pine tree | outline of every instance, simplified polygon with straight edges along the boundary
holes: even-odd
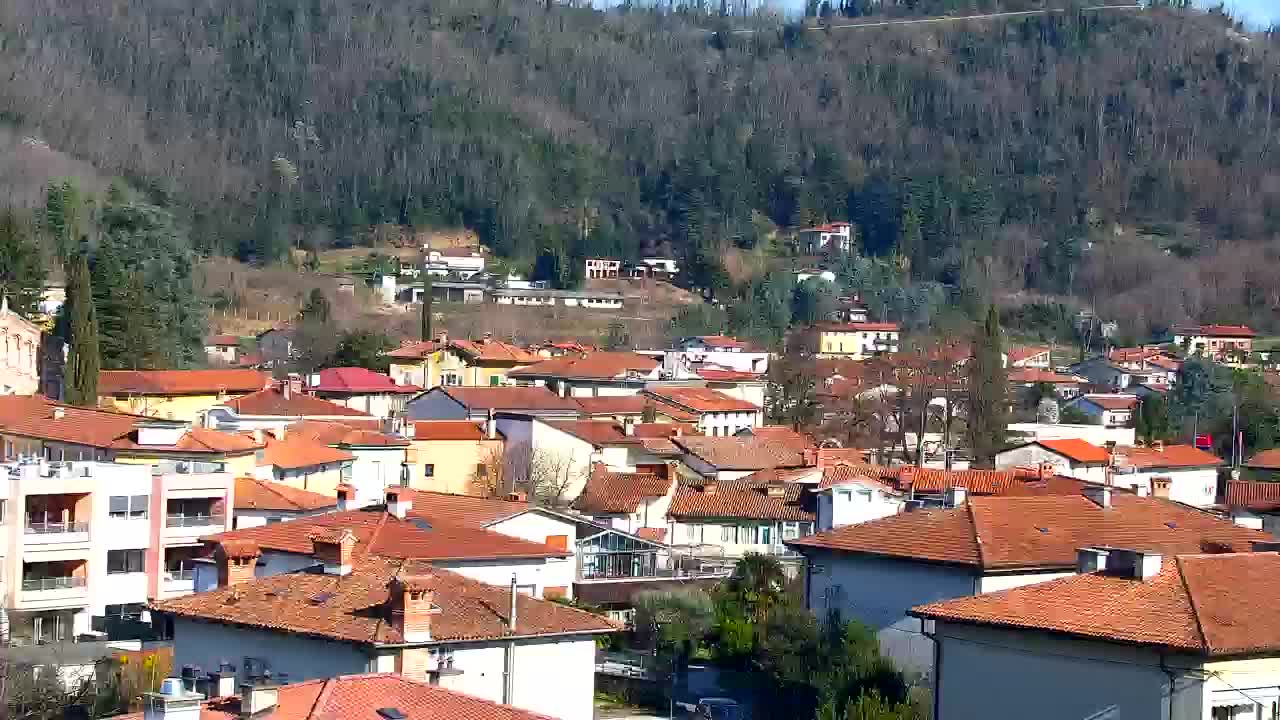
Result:
[[[433,285],[433,280],[430,273],[426,272],[424,267],[423,278],[423,295],[420,322],[420,339],[424,341],[432,340]]]
[[[0,211],[0,292],[8,301],[10,308],[19,314],[29,317],[38,312],[46,275],[40,251],[33,238],[29,225],[20,219],[11,211]]]
[[[92,294],[89,268],[85,254],[80,254],[68,264],[66,272],[68,283],[67,302],[69,317],[69,348],[65,375],[64,399],[69,403],[82,406],[96,406],[98,397],[97,384],[101,362],[99,353],[98,332],[95,307]]]
[[[978,467],[993,467],[996,452],[1001,450],[1005,440],[1007,407],[1007,379],[1003,365],[1001,334],[998,312],[994,305],[989,305],[986,321],[977,327],[973,343],[973,355],[970,361],[968,430],[974,464]]]

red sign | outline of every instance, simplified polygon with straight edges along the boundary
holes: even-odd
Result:
[[[1197,434],[1194,439],[1194,444],[1197,449],[1207,450],[1212,448],[1211,436],[1207,434]]]

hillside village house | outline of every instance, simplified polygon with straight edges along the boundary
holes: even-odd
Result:
[[[572,419],[578,417],[579,405],[574,399],[561,397],[543,387],[470,387],[438,386],[410,400],[405,407],[408,420],[462,420],[487,421],[497,413],[559,419]]]
[[[1272,481],[1240,480],[1227,480],[1225,490],[1219,506],[1226,509],[1232,521],[1237,525],[1261,530],[1273,534],[1280,532],[1280,483]]]
[[[234,665],[220,663],[207,676],[194,678],[195,691],[181,686],[187,679],[183,677],[176,686],[144,695],[148,709],[144,712],[115,716],[116,720],[228,720],[232,718],[269,717],[303,720],[330,720],[336,718],[384,718],[392,714],[407,717],[507,720],[545,720],[546,716],[472,697],[447,687],[457,675],[444,668],[428,674],[431,682],[416,680],[392,673],[351,674],[278,686],[262,676],[253,675],[257,668],[237,669]]]
[[[424,249],[424,268],[427,273],[437,277],[446,277],[452,274],[465,280],[484,271],[486,266],[486,257],[482,251],[466,247],[448,248],[436,250]]]
[[[763,410],[761,406],[706,387],[674,386],[649,386],[642,394],[653,403],[656,414],[660,421],[665,418],[672,422],[693,424],[704,435],[715,437],[729,437],[742,430],[763,424]]]
[[[679,479],[674,464],[664,465],[647,472],[618,472],[610,470],[602,463],[593,463],[586,485],[571,505],[574,509],[611,528],[632,534],[638,534],[651,540],[663,541],[668,529],[667,513]]]
[[[811,442],[776,441],[752,436],[714,437],[679,435],[670,439],[680,453],[680,461],[698,477],[723,481],[739,479],[761,470],[780,470],[801,468],[813,465],[806,456]]]
[[[334,511],[336,507],[336,494],[323,495],[317,492],[299,489],[282,483],[248,477],[235,478],[234,511],[234,528],[238,529],[261,526]]]
[[[1033,400],[1038,396],[1040,388],[1047,385],[1053,389],[1054,396],[1059,400],[1071,400],[1079,396],[1087,383],[1086,379],[1072,375],[1064,375],[1046,370],[1031,368],[1018,368],[1008,371],[1007,378],[1011,396],[1023,400]]]
[[[3,361],[0,365],[0,394],[30,395],[40,392],[41,384],[39,356],[42,332],[39,326],[10,309],[6,298],[0,298],[0,331],[5,337]]]
[[[578,497],[586,484],[594,463],[602,463],[609,468],[628,469],[628,428],[608,421],[500,416],[496,422],[506,438],[505,455],[506,467],[527,471],[530,481],[540,485],[540,492],[553,494],[566,502]]]
[[[286,438],[293,440],[303,440],[348,454],[352,457],[340,466],[340,485],[349,486],[354,491],[353,506],[359,506],[379,502],[386,486],[403,484],[406,476],[407,451],[410,445],[409,440],[401,435],[385,433],[337,422],[307,420],[288,427]],[[336,490],[327,487],[333,477],[329,472],[315,477],[281,474],[276,479],[299,488],[328,493]],[[310,487],[304,487],[303,482],[318,481]],[[317,484],[322,479],[326,482],[323,488]]]
[[[430,388],[441,384],[439,370],[442,353],[447,343],[447,335],[442,334],[435,342],[430,340],[409,343],[384,354],[390,359],[389,374],[395,383],[402,385],[415,385],[422,388]]]
[[[465,420],[422,420],[411,422],[412,432],[407,434],[410,442],[406,460],[408,471],[407,486],[419,490],[468,495],[486,495],[498,489],[490,484],[495,479],[489,476],[490,466],[503,455],[505,440],[494,423]]]
[[[1131,488],[1140,494],[1163,498],[1201,508],[1212,506],[1217,498],[1218,470],[1223,463],[1220,458],[1190,445],[1166,444],[1157,442],[1148,447],[1116,447],[1112,453],[1113,467],[1110,482],[1116,486]]]
[[[163,469],[142,464],[86,461],[55,462],[29,457],[0,467],[0,553],[5,560],[0,578],[0,597],[7,620],[6,640],[16,646],[69,642],[95,629],[113,640],[134,638],[124,626],[135,632],[145,602],[192,592],[189,562],[199,549],[198,537],[230,528],[234,477],[211,466]]]
[[[816,527],[819,532],[889,516],[902,512],[905,508],[906,494],[890,484],[861,472],[858,467],[844,464],[840,464],[825,468],[815,468],[818,480],[815,513]]]
[[[622,263],[620,260],[604,258],[587,258],[585,261],[584,274],[584,278],[589,279],[616,278],[620,275]]]
[[[544,387],[562,397],[589,397],[638,394],[647,384],[661,379],[660,364],[654,358],[632,352],[591,352],[582,354],[568,353],[511,371],[506,375],[511,382]]]
[[[99,373],[98,390],[101,405],[121,412],[171,420],[194,421],[205,411],[232,398],[264,389],[271,385],[271,375],[256,370],[240,369],[217,369],[213,370],[104,370]]]
[[[368,672],[396,673],[417,681],[434,680],[464,694],[570,720],[589,720],[593,717],[595,639],[617,628],[602,617],[520,593],[515,586],[493,586],[406,554],[414,544],[407,537],[394,555],[382,555],[383,540],[375,552],[357,552],[353,531],[331,526],[314,532],[306,542],[315,556],[306,568],[256,579],[252,573],[262,551],[252,540],[223,541],[216,552],[219,588],[155,605],[155,610],[172,628],[175,666],[217,667],[226,657],[243,658],[257,668],[301,680],[323,679]],[[379,532],[388,540],[403,530],[429,535],[406,522],[383,523]],[[252,533],[303,525],[307,519],[239,532]],[[445,552],[456,555],[468,546],[460,543]]]
[[[1032,717],[1060,720],[1087,718],[1157,718],[1211,720],[1275,717],[1280,710],[1280,619],[1274,604],[1257,600],[1273,595],[1280,557],[1269,544],[1267,551],[1218,554],[1162,553],[1135,538],[1141,548],[1080,546],[1076,576],[1000,593],[935,602],[915,608],[912,614],[931,626],[938,660],[933,690],[935,718]]]
[[[851,225],[846,222],[832,222],[825,224],[801,230],[797,233],[797,244],[804,253],[811,255],[822,253],[830,253],[849,254],[852,250],[852,232]]]
[[[1106,357],[1093,358],[1072,366],[1072,372],[1086,378],[1092,384],[1115,392],[1126,391],[1134,392],[1136,387],[1143,385],[1171,385],[1176,384],[1182,362],[1157,350],[1141,348],[1119,348],[1111,350]]]
[[[1256,479],[1271,481],[1280,479],[1280,448],[1274,448],[1258,452],[1247,458],[1243,464],[1249,475]]]
[[[542,358],[532,351],[493,338],[486,333],[481,340],[455,340],[450,342],[440,357],[439,384],[445,386],[498,386],[506,384],[507,373],[512,370],[539,362]]]
[[[805,343],[808,351],[820,359],[841,358],[860,360],[880,354],[897,352],[899,348],[899,326],[895,323],[866,322],[836,323],[817,323],[805,332],[807,338]]]
[[[1005,351],[1005,366],[1014,369],[1054,370],[1052,359],[1052,349],[1048,347],[1036,346],[1012,346]]]
[[[296,377],[278,383],[276,386],[223,401],[203,413],[202,424],[207,427],[228,432],[266,430],[279,430],[293,423],[305,420],[334,421],[375,426],[381,421],[367,413],[302,393],[302,380]]]
[[[267,329],[256,336],[257,352],[268,366],[275,366],[287,362],[295,356],[295,330],[288,324]]]
[[[810,504],[803,499],[803,486],[772,473],[763,473],[759,476],[728,480],[707,479],[698,484],[679,484],[668,508],[669,528],[667,536],[671,545],[707,562],[718,561],[727,566],[747,553],[767,554],[782,557],[792,555],[782,543],[809,535],[813,532],[815,516]]]
[[[1107,394],[1089,393],[1078,397],[1065,405],[1064,408],[1073,408],[1084,414],[1090,421],[1105,427],[1123,427],[1131,424],[1137,411],[1140,400],[1136,395],[1111,393]]]
[[[414,385],[399,385],[386,375],[357,367],[326,368],[308,376],[306,391],[319,398],[380,418],[389,418],[402,412],[407,399],[420,393],[421,389]]]
[[[254,431],[254,438],[265,445],[258,457],[254,477],[304,491],[310,491],[332,497],[337,487],[353,474],[351,467],[355,459],[352,452],[325,444],[310,437],[291,433],[284,426],[275,429]]]
[[[236,335],[218,334],[209,336],[205,339],[204,348],[207,358],[211,364],[235,365],[240,355],[240,340]]]
[[[1103,485],[1108,482],[1111,457],[1106,449],[1077,438],[1034,440],[997,453],[994,466],[999,469],[1025,467],[1038,468],[1047,463],[1052,473]]]
[[[748,344],[733,337],[715,335],[713,336],[697,336],[682,338],[677,342],[675,348],[664,352],[664,365],[682,361],[694,368],[704,365],[722,369],[759,374],[768,372],[769,353],[752,349]]]
[[[1172,340],[1174,344],[1183,349],[1187,356],[1197,355],[1217,360],[1229,360],[1243,357],[1252,351],[1252,346],[1256,333],[1250,328],[1246,326],[1214,325],[1176,326],[1172,331]]]
[[[595,290],[561,290],[535,287],[523,288],[506,287],[493,289],[490,293],[496,304],[530,306],[559,306],[601,310],[613,310],[623,308],[624,296],[619,293]]]
[[[1053,580],[1076,573],[1076,551],[1078,547],[1141,544],[1144,548],[1168,554],[1205,552],[1207,548],[1248,551],[1254,543],[1271,537],[1166,500],[1140,497],[1104,486],[1085,486],[1081,492],[1066,495],[977,497],[969,493],[962,506],[944,509],[921,509],[844,527],[787,543],[807,558],[805,584],[806,607],[819,614],[838,609],[845,618],[862,621],[877,632],[883,652],[903,668],[928,673],[934,665],[934,645],[909,612],[913,606]]]

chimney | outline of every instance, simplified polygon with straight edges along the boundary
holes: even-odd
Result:
[[[242,683],[240,687],[241,692],[239,717],[246,720],[253,718],[262,718],[272,713],[278,704],[278,686],[267,680],[257,682],[250,682]]]
[[[704,495],[716,495],[718,492],[718,486],[717,482],[713,480],[709,480],[704,483],[701,490]]]
[[[350,510],[355,508],[356,490],[351,484],[341,483],[336,488],[336,507],[339,512]]]
[[[412,501],[405,487],[391,486],[385,489],[384,494],[387,512],[398,519],[403,520],[407,517],[407,513],[412,507]]]
[[[682,437],[683,431],[683,427],[677,424],[672,429],[671,437],[676,438]]]
[[[1157,452],[1164,452],[1164,442],[1161,440],[1156,440],[1151,443],[1151,448]]]
[[[65,408],[61,406],[54,406],[52,413],[52,419],[56,420],[60,420],[65,418]]]
[[[201,713],[201,703],[204,699],[203,695],[187,690],[180,678],[171,677],[163,680],[158,692],[145,693],[146,702],[144,713],[144,720],[199,720]]]
[[[901,485],[908,488],[913,484],[916,468],[913,466],[904,466],[900,472],[899,477],[899,481]]]
[[[622,422],[624,435],[627,436],[634,436],[636,422],[634,417],[625,417]]]
[[[228,697],[234,695],[236,691],[236,675],[234,665],[224,662],[219,665],[218,670],[209,673],[210,695],[214,697]]]
[[[1037,467],[1037,473],[1039,481],[1045,481],[1052,477],[1055,473],[1054,467],[1051,462],[1040,462]]]
[[[1102,485],[1089,484],[1084,486],[1082,493],[1085,497],[1093,502],[1102,508],[1108,508],[1112,507],[1112,489],[1110,486]]]
[[[510,584],[510,605],[508,619],[508,632],[514,635],[516,632],[517,624],[518,602],[517,604],[518,593],[517,576],[513,572]]]
[[[287,425],[280,425],[269,430],[270,435],[274,437],[277,441],[281,441],[285,440],[287,432]]]
[[[967,488],[960,486],[949,486],[944,491],[944,506],[948,508],[954,508],[964,506],[967,501]]]
[[[443,331],[436,334],[436,342],[443,345],[448,343],[448,337],[447,332]]]
[[[308,387],[314,387],[320,385],[320,375],[317,373],[313,373],[308,375],[307,383]]]
[[[481,344],[489,344],[492,340],[492,332],[485,332],[482,337]]]
[[[399,575],[388,582],[389,598],[393,627],[402,634],[404,642],[409,643],[427,642],[431,640],[431,618],[434,598],[433,585],[433,578],[430,574]]]
[[[806,467],[819,467],[819,454],[817,449],[805,449],[803,452],[803,465]]]
[[[495,412],[493,408],[489,408],[486,413],[486,417],[484,430],[486,439],[492,440],[496,438],[496,434],[497,430],[496,425]]]
[[[261,445],[265,443],[266,439],[266,434],[262,428],[257,428],[252,431],[252,435],[255,443]]]
[[[1109,552],[1105,569],[1108,574],[1135,580],[1148,580],[1158,574],[1162,565],[1162,554],[1155,552],[1150,552],[1128,549],[1111,548]]]
[[[250,540],[224,540],[217,546],[215,553],[218,575],[218,588],[232,587],[254,580],[257,561],[261,553],[257,544]]]
[[[309,537],[313,544],[312,554],[323,563],[323,572],[326,574],[343,576],[351,574],[353,561],[353,553],[356,542],[356,538],[350,529],[344,528],[330,528],[313,532]]]
[[[665,468],[665,479],[669,481],[677,479],[679,477],[678,468],[678,462],[674,461],[666,461],[664,466]]]
[[[1076,567],[1077,573],[1083,574],[1104,571],[1107,569],[1108,550],[1100,548],[1085,547],[1077,549],[1077,558]]]

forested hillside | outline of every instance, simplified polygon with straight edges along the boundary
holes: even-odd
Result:
[[[582,254],[634,255],[659,247],[686,258],[700,285],[725,286],[723,252],[769,242],[774,230],[850,216],[859,227],[863,254],[883,257],[909,276],[980,294],[1032,291],[1107,301],[1154,326],[1188,317],[1273,324],[1280,297],[1274,236],[1280,228],[1280,179],[1274,94],[1280,61],[1272,38],[1239,36],[1223,17],[1160,8],[862,31],[815,31],[754,20],[761,31],[747,36],[710,33],[736,22],[683,12],[597,11],[506,0],[313,0],[281,3],[259,0],[10,0],[0,7],[0,120],[148,191],[154,202],[178,210],[199,250],[268,262],[282,256],[291,242],[311,248],[355,241],[369,224],[468,225],[497,252],[525,261],[547,255],[565,283]]]

